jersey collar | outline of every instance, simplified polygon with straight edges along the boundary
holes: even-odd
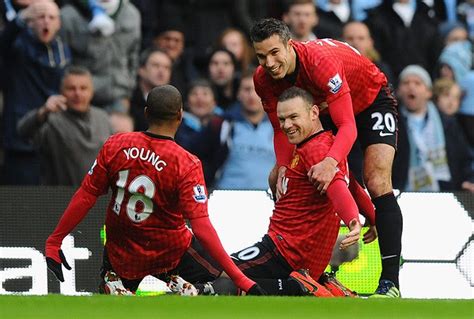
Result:
[[[160,139],[164,139],[174,141],[174,138],[173,138],[169,136],[160,135],[152,133],[147,131],[143,131],[143,133],[150,137]]]
[[[323,129],[309,136],[301,142],[295,146],[298,148],[302,147],[303,145],[315,137],[327,131]]]

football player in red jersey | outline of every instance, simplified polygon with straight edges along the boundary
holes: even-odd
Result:
[[[175,289],[196,289],[175,275],[183,277],[192,282],[205,282],[217,278],[223,270],[241,290],[255,294],[261,293],[258,286],[241,272],[226,253],[208,217],[207,194],[200,160],[174,142],[174,135],[181,122],[183,113],[181,95],[177,89],[169,84],[154,88],[148,95],[145,113],[150,128],[145,132],[115,134],[107,140],[78,190],[74,195],[54,231],[46,240],[46,254],[48,267],[60,281],[64,281],[61,264],[68,268],[65,257],[61,250],[62,241],[86,215],[97,199],[111,188],[112,196],[107,209],[105,224],[107,240],[104,249],[101,290],[106,293],[121,294],[130,294],[136,291],[141,280],[149,274],[166,281]],[[193,233],[186,227],[185,218],[190,221]]]
[[[338,163],[337,171],[325,194],[321,194],[309,180],[307,174],[313,163],[323,159],[333,144],[334,137],[331,131],[324,131],[319,118],[319,109],[313,102],[311,94],[301,88],[291,87],[283,92],[278,101],[277,116],[281,128],[291,144],[296,147],[283,177],[283,191],[273,210],[268,231],[261,241],[232,255],[235,262],[246,275],[253,279],[270,295],[301,295],[310,294],[327,297],[334,295],[326,291],[327,277],[322,275],[329,262],[338,234],[341,218],[351,231],[341,243],[341,250],[357,243],[360,236],[359,210],[348,188],[348,170],[345,158]],[[360,210],[367,212],[369,221],[374,224],[375,212],[366,193],[368,206]],[[375,239],[375,232],[370,232],[363,239],[367,243]],[[214,285],[218,293],[222,294],[218,285]],[[311,278],[320,279],[318,282]]]
[[[375,295],[386,295],[387,290],[398,290],[399,265],[401,250],[402,218],[400,208],[393,193],[391,181],[391,170],[397,142],[397,106],[384,74],[371,62],[346,43],[330,39],[317,39],[313,41],[299,43],[290,39],[290,32],[283,22],[272,18],[259,20],[251,29],[251,38],[260,65],[254,75],[255,88],[274,127],[274,147],[278,163],[269,178],[270,184],[278,197],[282,189],[281,178],[284,169],[279,169],[290,162],[294,146],[288,142],[279,126],[276,110],[278,96],[286,89],[292,86],[302,87],[311,93],[323,116],[330,118],[337,131],[334,143],[321,161],[314,163],[307,175],[322,193],[326,192],[337,171],[337,165],[346,158],[358,134],[359,140],[364,150],[363,177],[377,212],[376,222],[382,259],[382,273]]]

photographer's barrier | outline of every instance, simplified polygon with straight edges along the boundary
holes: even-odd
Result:
[[[60,284],[47,269],[44,254],[44,244],[47,236],[51,233],[74,191],[70,188],[58,187],[0,187],[0,294],[14,294],[41,295],[49,293],[60,293],[70,295],[85,295],[97,292],[103,245],[101,235],[108,197],[102,197],[81,224],[63,242],[63,249],[71,267],[71,271],[64,270],[65,282]],[[474,238],[473,233],[474,195],[467,193],[402,193],[399,198],[404,220],[404,226],[400,280],[402,295],[406,298],[474,298]],[[216,191],[211,194],[209,201],[210,216],[226,250],[230,253],[249,246],[260,240],[267,229],[273,203],[264,191]],[[380,271],[380,260],[377,243],[366,245],[361,243],[358,257],[352,261],[341,265],[337,273],[338,278],[350,287],[362,294],[370,294],[375,289]],[[140,287],[145,290],[162,289],[162,283],[148,279]],[[342,227],[341,232],[347,231]]]

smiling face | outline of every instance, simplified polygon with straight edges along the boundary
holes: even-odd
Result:
[[[61,25],[60,21],[59,10],[58,6],[52,1],[38,1],[32,3],[28,8],[32,13],[32,17],[29,23],[29,25],[32,29],[36,35],[40,42],[47,44],[51,42],[54,38],[59,30]]]
[[[273,79],[281,79],[295,70],[296,55],[290,43],[291,42],[284,43],[281,39],[279,35],[275,34],[260,42],[254,42],[253,44],[259,64],[264,68]]]
[[[298,144],[305,140],[309,136],[322,129],[321,124],[318,117],[319,113],[318,107],[316,105],[312,105],[301,98],[298,95],[297,97],[291,98],[284,101],[279,101],[277,105],[277,115],[280,123],[280,127],[287,137],[291,144]]]

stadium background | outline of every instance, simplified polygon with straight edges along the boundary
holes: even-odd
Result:
[[[42,295],[48,293],[59,293],[67,295],[88,295],[97,291],[98,279],[104,237],[102,228],[108,197],[102,197],[84,220],[63,243],[63,249],[74,271],[65,271],[65,283],[59,284],[47,270],[44,258],[44,242],[55,226],[74,191],[68,187],[0,187],[0,294]],[[404,217],[404,226],[401,273],[400,278],[403,298],[455,298],[472,299],[474,295],[474,240],[473,232],[474,198],[470,193],[403,193],[398,198]],[[264,191],[214,191],[208,200],[211,219],[226,249],[230,253],[253,244],[265,233],[273,203]],[[370,294],[375,288],[380,270],[377,242],[366,246],[361,243],[359,257],[352,262],[344,264],[337,273],[338,278],[350,287],[363,294]],[[148,279],[142,285],[143,290],[159,290],[163,288],[162,284]],[[347,231],[342,227],[341,232]]]

